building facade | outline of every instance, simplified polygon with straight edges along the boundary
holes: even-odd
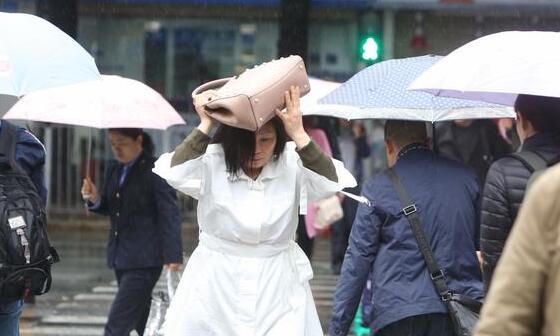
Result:
[[[191,111],[190,94],[195,87],[209,80],[236,75],[246,68],[276,57],[279,34],[279,0],[78,0],[78,40],[95,58],[100,72],[104,74],[117,74],[145,82],[166,97],[187,120],[187,126],[172,127],[166,132],[150,131],[159,153],[173,149],[196,123],[196,117]],[[560,30],[560,0],[312,0],[308,40],[307,69],[310,75],[342,82],[367,65],[360,57],[360,44],[365,36],[375,36],[381,45],[381,59],[400,58],[426,54],[444,55],[465,43],[483,35],[506,30]],[[79,191],[85,163],[83,156],[90,130],[83,128],[71,128],[53,125],[39,125],[38,130],[49,149],[48,173],[53,206],[63,209],[73,208],[81,210]],[[111,156],[105,131],[93,131],[95,172],[103,172],[103,163]],[[0,11],[36,13],[36,0],[0,0]]]

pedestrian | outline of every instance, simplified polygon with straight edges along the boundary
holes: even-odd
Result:
[[[150,308],[152,291],[161,273],[163,267],[171,271],[177,271],[182,261],[181,224],[176,192],[161,178],[152,172],[154,162],[153,145],[149,136],[140,129],[134,128],[109,129],[109,136],[111,147],[117,163],[110,166],[105,177],[104,187],[100,194],[89,177],[84,179],[81,191],[91,211],[110,217],[110,227],[107,254],[107,263],[109,268],[114,269],[118,285],[118,291],[112,304],[105,329],[105,336],[124,336],[135,330],[140,336],[144,332]]]
[[[315,202],[310,202],[307,207],[307,213],[304,215],[299,215],[298,220],[298,225],[296,233],[296,240],[298,244],[304,252],[310,261],[312,260],[314,244],[314,239],[317,234],[317,231],[315,227],[315,215],[317,206]],[[321,129],[316,126],[317,122],[316,117],[312,116],[304,116],[302,120],[303,120],[304,129],[311,139],[316,143],[323,153],[332,158],[332,153],[326,133]]]
[[[483,262],[483,275],[486,291],[489,288],[494,270],[500,257],[524,196],[527,185],[531,172],[524,162],[513,156],[508,156],[497,161],[490,167],[484,188],[481,209],[481,250]],[[516,129],[522,143],[520,155],[526,152],[534,153],[543,159],[549,166],[560,160],[560,98],[525,95],[519,95],[514,105],[517,116]]]
[[[358,185],[345,191],[358,195],[361,193],[361,189],[364,173],[364,167],[363,160],[370,156],[371,150],[367,142],[365,127],[361,121],[350,121],[340,120],[340,133],[338,140],[341,150],[342,160],[344,164],[356,178]],[[347,197],[343,197],[342,202],[343,214],[343,218],[331,225],[331,271],[337,276],[340,272],[348,244],[348,240],[357,209],[357,202]]]
[[[45,149],[41,142],[32,134],[28,131],[18,126],[17,131],[15,157],[17,165],[28,175],[36,189],[36,190],[42,201],[42,206],[46,206],[47,198],[47,189],[45,185],[44,177]],[[0,298],[0,335],[5,336],[19,336],[19,318],[22,312],[23,306],[23,300],[9,300]],[[3,121],[0,124],[0,133],[5,132],[9,122]],[[7,153],[1,153],[3,156]]]
[[[475,332],[475,336],[553,336],[560,335],[560,265],[558,252],[560,233],[560,166],[555,166],[542,175],[529,190],[520,209],[500,260],[495,270],[491,286],[481,313],[480,319]]]
[[[265,336],[282,335],[318,336],[323,334],[309,284],[313,274],[308,258],[293,240],[298,222],[298,212],[307,208],[307,202],[331,196],[345,186],[350,186],[356,183],[340,162],[327,158],[304,130],[299,104],[299,88],[292,87],[285,95],[286,108],[283,112],[276,110],[276,116],[255,132],[220,124],[211,145],[209,135],[214,122],[205,112],[203,105],[214,93],[207,91],[195,98],[195,109],[201,120],[200,124],[173,153],[164,154],[157,162],[155,171],[178,189],[198,200],[199,243],[189,260],[164,322],[165,336],[192,335]],[[286,143],[288,137],[295,141]]]
[[[465,163],[475,170],[481,186],[483,185],[489,168],[493,162],[511,153],[512,149],[510,144],[500,135],[498,127],[492,120],[486,119],[473,120],[473,119],[462,120],[446,121],[436,123],[435,141],[437,153],[445,157]]]
[[[346,335],[355,315],[367,278],[371,278],[372,308],[370,328],[375,335],[386,336],[398,335],[419,336],[450,336],[454,334],[447,308],[435,288],[397,192],[393,186],[388,171],[377,175],[365,183],[362,194],[370,200],[371,206],[360,204],[353,224],[348,247],[335,293],[329,335]],[[477,300],[482,298],[482,283],[480,267],[475,252],[477,248],[479,216],[478,210],[480,189],[473,171],[461,163],[435,155],[429,148],[425,122],[388,120],[385,126],[385,144],[389,167],[399,178],[413,202],[423,230],[437,262],[442,270],[447,285],[452,292]]]

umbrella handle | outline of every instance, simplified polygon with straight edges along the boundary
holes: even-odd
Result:
[[[86,166],[86,178],[90,178],[90,168],[91,160],[92,140],[92,133],[91,128],[89,128],[88,143],[87,151]]]
[[[91,128],[89,128],[88,141],[87,153],[86,162],[86,179],[90,179],[90,170],[91,160],[92,140],[92,132]],[[89,213],[88,201],[86,198],[84,201],[84,205],[86,216],[89,217],[90,211]]]

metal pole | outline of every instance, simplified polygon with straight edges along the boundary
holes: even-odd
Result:
[[[165,91],[164,96],[167,98],[175,96],[174,90],[175,58],[175,44],[174,31],[170,26],[166,31],[167,34],[166,39],[166,50],[165,75]]]
[[[395,12],[392,10],[383,10],[383,39],[384,47],[383,54],[384,52],[383,59],[394,59],[394,51],[395,29]]]
[[[65,172],[64,184],[65,186],[65,204],[67,209],[73,208],[74,204],[72,195],[76,188],[73,186],[72,171],[72,144],[74,137],[74,128],[65,127],[64,131],[65,137],[65,147],[64,152],[66,155],[66,159],[64,163],[66,171]]]
[[[45,182],[47,190],[47,206],[51,204],[51,199],[52,195],[51,188],[51,180],[53,168],[52,166],[53,164],[52,152],[53,148],[53,131],[51,125],[46,125],[44,132],[44,142],[46,152],[45,165]]]

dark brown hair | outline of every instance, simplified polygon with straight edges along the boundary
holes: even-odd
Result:
[[[214,143],[218,143],[222,145],[224,151],[227,170],[231,175],[236,175],[240,168],[247,165],[253,158],[255,147],[255,132],[225,125],[220,125],[214,137]],[[275,117],[266,124],[271,123],[276,133],[276,143],[273,154],[273,160],[277,160],[279,156],[283,151],[288,138],[281,121],[278,117]]]
[[[425,144],[427,141],[427,131],[425,122],[420,121],[398,120],[388,120],[385,124],[384,133],[385,131],[385,139],[393,142],[397,147],[401,148],[409,144],[416,143],[420,143]]]
[[[154,144],[150,136],[140,128],[111,128],[108,132],[114,132],[126,137],[136,140],[138,136],[142,136],[142,148],[145,154],[149,157],[154,156]]]
[[[522,115],[525,119],[529,121],[536,132],[555,132],[560,133],[560,98],[531,95],[519,94],[514,105],[515,111]]]

